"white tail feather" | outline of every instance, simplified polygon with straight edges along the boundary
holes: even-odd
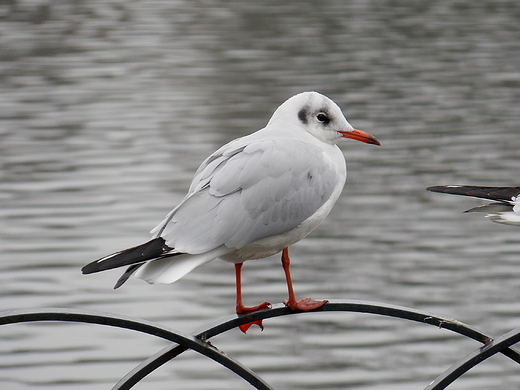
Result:
[[[155,260],[149,262],[144,265],[135,272],[134,277],[142,279],[151,284],[158,283],[172,283],[183,277],[194,269],[219,257],[229,251],[229,249],[220,247],[209,252],[194,255],[190,254],[184,254],[173,257]]]

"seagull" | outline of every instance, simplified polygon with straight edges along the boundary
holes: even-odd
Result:
[[[476,186],[451,185],[447,186],[435,186],[427,188],[428,191],[443,193],[468,196],[472,197],[481,198],[493,201],[493,202],[467,210],[466,212],[485,212],[490,219],[494,222],[509,225],[520,226],[520,187],[506,187]]]
[[[369,144],[381,145],[372,135],[353,128],[345,118],[340,108],[329,98],[316,92],[303,92],[290,98],[277,108],[265,128],[227,143],[204,160],[196,172],[186,196],[151,232],[151,240],[143,244],[108,255],[88,264],[81,269],[84,275],[124,266],[128,267],[113,288],[118,288],[132,276],[152,283],[173,283],[194,269],[218,258],[234,264],[236,281],[236,313],[242,315],[271,307],[267,301],[249,308],[243,305],[241,288],[241,270],[244,261],[263,258],[282,252],[281,259],[287,285],[289,298],[283,303],[292,310],[311,311],[323,306],[327,301],[316,301],[311,298],[296,300],[291,277],[288,247],[305,237],[321,224],[341,194],[346,178],[346,161],[336,143],[345,137]],[[253,323],[263,328],[261,320],[240,326],[244,334]]]

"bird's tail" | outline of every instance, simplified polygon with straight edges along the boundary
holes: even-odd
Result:
[[[176,252],[165,244],[165,240],[161,237],[157,237],[141,245],[120,251],[104,257],[86,265],[82,269],[82,274],[88,274],[125,266],[129,266],[122,276],[118,280],[114,288],[116,289],[126,282],[129,277],[133,275],[150,283],[172,283],[179,279],[194,269],[228,252],[230,250],[224,246],[199,254],[189,254]]]
[[[173,283],[194,269],[215,259],[230,251],[224,246],[199,254],[179,254],[179,256],[163,258],[148,262],[134,271],[136,277],[144,280],[150,283]]]

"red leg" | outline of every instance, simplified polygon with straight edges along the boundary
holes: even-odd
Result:
[[[240,315],[240,314],[245,315],[252,312],[259,310],[270,308],[271,306],[268,302],[264,302],[259,305],[251,307],[245,307],[242,300],[241,281],[241,270],[243,263],[235,263],[236,289],[236,313]],[[244,324],[239,326],[240,330],[245,333],[251,326],[255,324],[259,326],[263,330],[262,320],[258,320],[250,323]]]
[[[284,248],[282,252],[282,265],[285,273],[289,295],[289,299],[284,301],[284,304],[288,307],[293,310],[310,311],[317,309],[321,307],[329,301],[326,300],[320,301],[316,301],[311,298],[305,298],[298,301],[296,300],[292,283],[290,272],[290,260],[288,252],[288,248]]]

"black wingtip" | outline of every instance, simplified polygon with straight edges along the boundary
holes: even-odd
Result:
[[[117,289],[123,285],[132,275],[137,269],[141,267],[145,263],[139,263],[130,266],[117,281],[113,288],[114,290]]]
[[[100,270],[97,262],[99,261],[97,259],[96,261],[88,264],[83,267],[82,268],[81,270],[82,274],[89,274],[101,271],[101,268]]]
[[[449,186],[431,186],[425,189],[428,191],[441,193],[445,193],[445,192],[448,187]]]
[[[444,193],[448,194],[468,196],[473,197],[497,201],[511,203],[514,199],[520,195],[520,187],[504,187],[482,186],[454,185],[449,185],[447,186],[438,186],[428,187],[427,190],[434,192]]]
[[[160,257],[170,250],[172,249],[165,245],[165,240],[161,237],[157,237],[145,243],[101,258],[84,266],[81,270],[83,274],[89,274],[124,266],[140,263]]]

